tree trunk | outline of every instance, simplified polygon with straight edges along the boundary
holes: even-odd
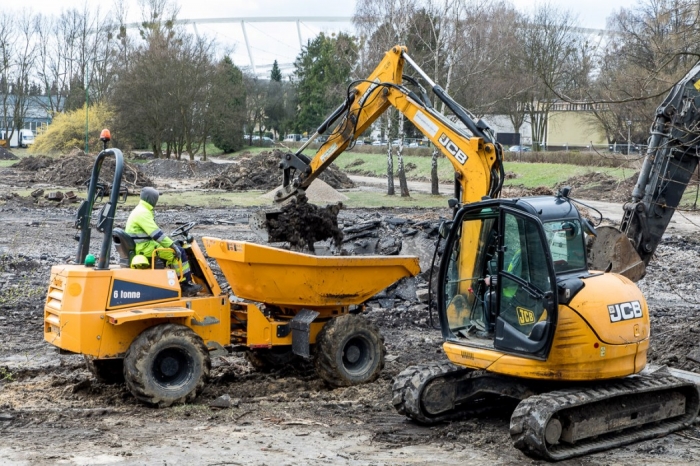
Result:
[[[395,195],[395,191],[393,173],[393,157],[390,133],[391,125],[391,112],[387,112],[387,174],[387,195]]]
[[[154,157],[158,159],[163,158],[162,145],[161,141],[159,140],[155,140],[152,147],[153,149]]]
[[[398,168],[398,173],[400,188],[400,197],[410,197],[408,188],[407,183],[402,154],[403,150],[403,141],[404,121],[404,117],[402,113],[399,118],[399,144],[397,152]]]
[[[430,174],[431,182],[431,195],[439,195],[438,163],[438,158],[441,152],[434,146],[431,158],[431,170]]]

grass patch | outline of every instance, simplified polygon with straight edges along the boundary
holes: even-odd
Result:
[[[552,187],[572,177],[587,174],[593,172],[599,172],[615,178],[621,180],[625,179],[635,174],[635,171],[629,168],[597,167],[563,164],[542,163],[506,162],[504,165],[507,172],[512,172],[516,174],[516,178],[504,181],[506,186],[518,185],[522,185],[528,188],[534,188],[540,186]]]
[[[571,177],[593,172],[601,172],[619,179],[623,179],[633,175],[636,171],[630,168],[596,167],[571,164],[504,162],[505,171],[515,173],[517,178],[505,181],[505,185],[523,185],[530,188],[541,186],[551,187]],[[345,153],[334,162],[344,170],[352,170],[366,173],[370,176],[382,177],[386,175],[386,159],[385,154],[373,154]],[[408,179],[429,180],[432,160],[428,157],[414,156],[404,156],[405,165],[412,164],[416,167],[406,172]],[[442,157],[438,159],[438,177],[443,183],[452,181],[454,170],[452,165],[446,158]],[[358,160],[362,160],[362,164],[351,166]]]

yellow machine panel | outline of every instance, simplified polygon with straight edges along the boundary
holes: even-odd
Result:
[[[216,259],[235,295],[242,298],[291,308],[308,307],[314,308],[333,307],[360,304],[401,278],[416,275],[420,270],[418,258],[395,256],[344,256],[322,257],[283,250],[258,244],[204,237],[202,240],[208,255]]]
[[[176,322],[187,326],[202,337],[205,343],[212,341],[220,345],[227,345],[230,341],[230,305],[227,297],[213,296],[190,298],[181,298],[175,272],[169,269],[153,270],[142,270],[122,268],[98,270],[79,265],[53,266],[45,308],[44,338],[48,342],[65,350],[101,358],[122,357],[137,334],[156,323]]]

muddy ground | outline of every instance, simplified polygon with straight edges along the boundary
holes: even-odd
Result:
[[[139,404],[123,386],[100,384],[91,377],[80,357],[60,355],[42,339],[42,312],[50,267],[73,259],[76,252],[73,224],[75,205],[38,207],[14,198],[0,202],[0,437],[0,464],[188,464],[192,465],[255,464],[539,464],[512,447],[508,432],[510,412],[506,409],[435,427],[421,427],[396,414],[391,405],[390,385],[392,377],[411,364],[444,360],[439,332],[430,328],[426,305],[398,299],[386,310],[373,300],[367,316],[380,327],[387,344],[387,362],[379,380],[368,385],[331,389],[307,370],[290,368],[267,374],[256,372],[239,352],[215,360],[210,383],[193,404],[157,410]],[[651,361],[696,372],[700,371],[700,270],[697,262],[700,244],[687,230],[680,234],[672,229],[661,245],[645,279],[639,284],[649,300],[652,322]],[[561,463],[569,465],[639,465],[693,464],[700,456],[700,428],[695,427],[670,436]],[[245,240],[257,240],[245,223],[251,209],[188,209],[159,211],[158,221],[167,232],[184,222],[198,221],[195,237],[208,236]],[[341,224],[353,225],[373,219],[405,219],[411,226],[450,215],[446,209],[345,209],[338,214]],[[405,241],[403,253],[426,249],[430,242],[425,234],[422,241]],[[209,403],[225,393],[232,398],[232,408],[212,409]],[[123,224],[129,212],[120,209],[115,223]],[[0,200],[12,190],[0,183]],[[7,169],[2,169],[0,180],[13,179]],[[99,235],[94,234],[92,250],[98,250]]]

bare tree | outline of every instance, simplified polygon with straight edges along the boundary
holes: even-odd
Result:
[[[23,129],[30,99],[30,78],[34,63],[36,42],[35,37],[35,25],[32,19],[31,12],[25,9],[21,11],[19,17],[14,17],[17,26],[15,32],[17,36],[13,53],[10,58],[11,70],[8,81],[11,85],[9,91],[12,98],[12,107],[13,131]]]
[[[416,0],[358,0],[353,18],[354,23],[364,38],[370,38],[362,41],[367,47],[365,54],[366,59],[376,64],[392,46],[399,44],[405,44],[411,27],[411,20],[415,12]],[[398,124],[398,135],[399,143],[397,153],[398,172],[401,196],[409,196],[403,160],[404,117],[400,114]],[[390,130],[391,126],[389,122],[387,128],[387,179],[387,195],[394,195],[392,140]],[[368,66],[360,66],[360,72],[368,73]],[[387,122],[391,120],[391,109],[387,113]]]
[[[596,109],[596,115],[610,142],[627,142],[629,130],[633,139],[640,142],[645,140],[660,98],[697,62],[700,48],[700,13],[697,2],[689,0],[644,0],[631,7],[622,9],[608,19],[608,28],[618,32],[608,38],[599,65],[599,75],[592,88],[588,88],[588,98],[600,102]]]
[[[10,114],[10,91],[13,67],[13,63],[12,58],[15,54],[16,37],[14,16],[7,11],[0,12],[0,109],[2,120],[1,130],[10,130],[9,126]]]
[[[530,120],[532,130],[533,150],[539,150],[546,142],[546,133],[550,112],[559,94],[567,94],[573,87],[572,71],[580,50],[585,50],[581,43],[583,38],[573,30],[574,20],[568,11],[559,10],[550,5],[544,5],[537,8],[532,17],[526,17],[517,31],[520,45],[517,70],[522,75],[523,87],[527,90],[521,94],[522,98],[521,103]]]
[[[265,110],[267,91],[267,82],[251,74],[244,74],[244,82],[246,97],[246,129],[249,136],[248,144],[252,145],[253,141],[252,137],[257,127],[260,145],[264,140],[262,139],[266,126]]]
[[[427,67],[432,76],[433,81],[441,83],[445,92],[450,92],[452,83],[453,71],[464,43],[461,39],[467,9],[465,1],[455,0],[425,0],[423,9],[416,14],[412,26],[414,30],[415,43],[418,54],[418,63]],[[433,147],[431,159],[431,194],[439,195],[438,161],[442,154],[437,147]],[[444,101],[438,108],[441,113],[445,115],[446,107]]]

